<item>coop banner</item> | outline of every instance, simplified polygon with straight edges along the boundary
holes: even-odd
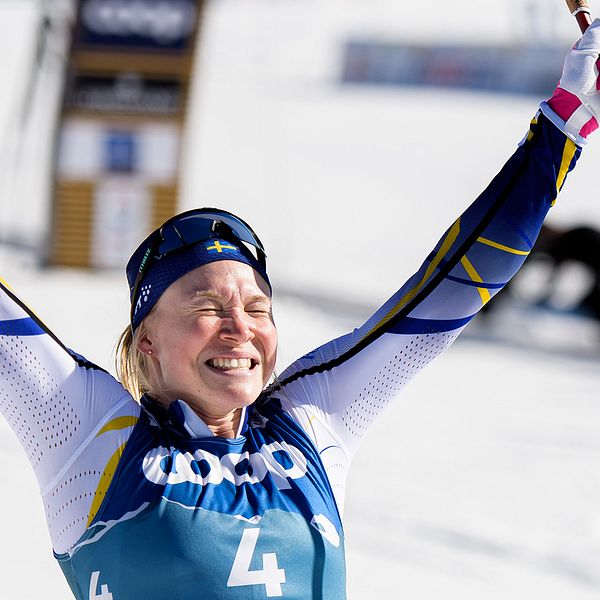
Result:
[[[75,41],[77,47],[107,48],[116,47],[153,51],[160,50],[184,51],[189,47],[194,34],[199,15],[199,0],[80,0],[79,15]]]

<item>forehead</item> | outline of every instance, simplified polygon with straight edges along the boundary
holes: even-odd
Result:
[[[229,295],[234,292],[243,295],[262,295],[270,297],[269,287],[265,281],[251,266],[237,261],[227,260],[210,262],[192,270],[171,285],[176,291],[186,296],[193,295],[197,292],[211,292],[221,295]]]

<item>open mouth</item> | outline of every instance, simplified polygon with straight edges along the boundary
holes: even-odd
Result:
[[[240,370],[252,370],[259,363],[255,359],[249,358],[214,358],[207,361],[208,366],[221,371]]]

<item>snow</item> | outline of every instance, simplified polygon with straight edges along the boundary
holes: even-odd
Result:
[[[210,3],[189,123],[182,209],[197,204],[220,205],[247,216],[266,242],[276,291],[275,314],[281,337],[279,370],[305,351],[357,325],[414,270],[448,224],[476,196],[511,153],[535,111],[538,99],[447,91],[346,87],[338,84],[340,41],[352,33],[426,40],[454,39],[522,42],[531,28],[520,14],[522,4],[512,0],[487,2],[485,17],[467,0],[428,3],[427,23],[416,5],[385,0],[223,1]],[[574,331],[590,338],[598,333],[576,321],[522,313],[503,313],[491,337],[481,323],[418,377],[370,431],[356,459],[350,480],[346,508],[349,598],[476,599],[592,599],[600,593],[600,420],[598,346],[573,344]],[[128,318],[127,292],[123,274],[36,269],[26,256],[0,250],[0,273],[61,339],[93,361],[110,368],[113,344]],[[71,596],[52,554],[35,480],[20,448],[4,423],[0,421],[0,447],[6,482],[1,503],[0,598],[61,600]],[[600,209],[592,193],[600,146],[591,142],[552,215],[554,222],[569,223],[584,219],[600,225]],[[23,31],[34,22],[23,13],[29,2],[0,5],[0,14],[16,26],[1,39],[0,56],[18,72],[29,47]],[[574,27],[565,14],[531,1],[527,5],[544,16],[542,32],[555,31],[567,46]],[[0,219],[19,213],[20,204],[3,200]],[[530,337],[515,345],[514,329],[528,330]],[[0,104],[0,123],[15,108]]]

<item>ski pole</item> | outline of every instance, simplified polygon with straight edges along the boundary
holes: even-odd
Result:
[[[573,16],[574,16],[578,23],[582,33],[584,33],[591,24],[591,15],[587,0],[566,0],[567,5]]]

